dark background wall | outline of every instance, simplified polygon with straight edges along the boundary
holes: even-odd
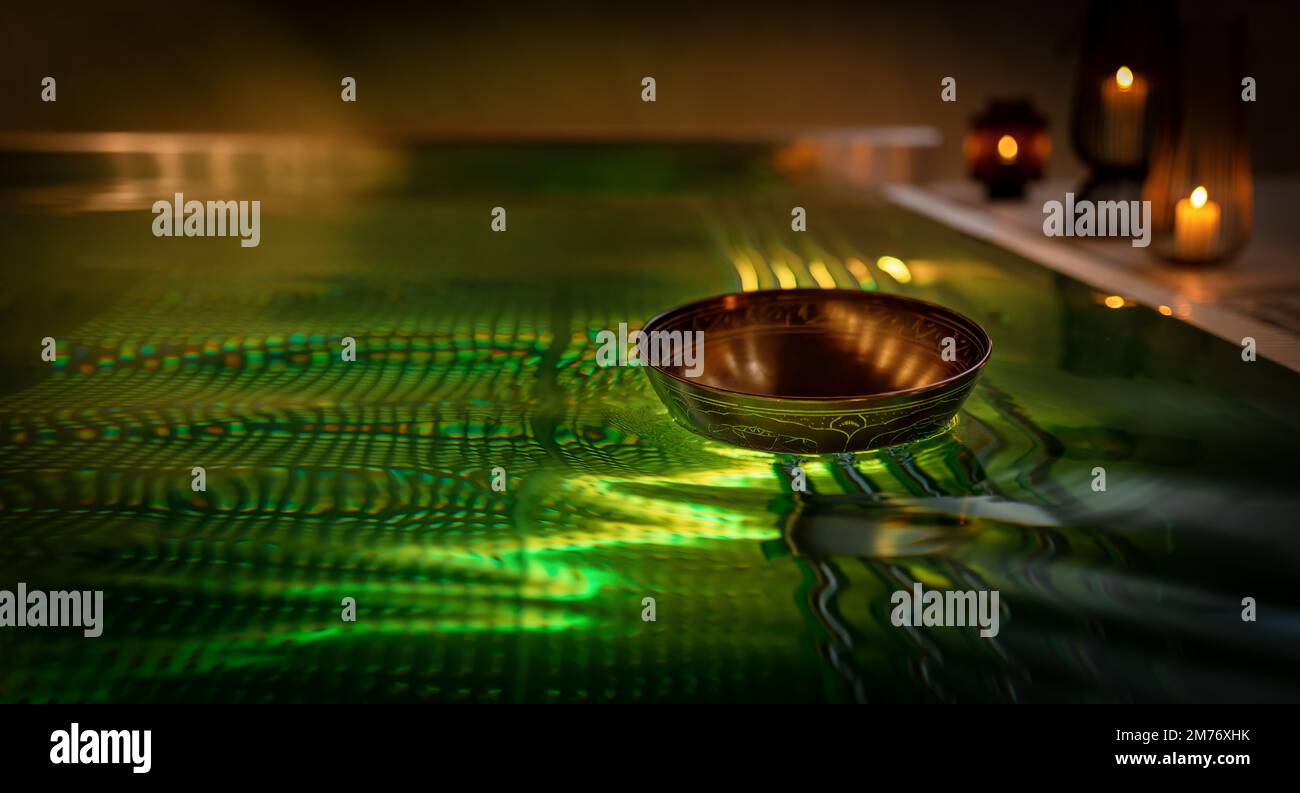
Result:
[[[646,3],[628,7],[589,4],[429,3],[274,5],[269,3],[119,2],[113,8],[36,3],[6,10],[0,33],[0,130],[67,130],[338,131],[422,138],[457,136],[654,136],[767,131],[807,125],[928,125],[941,129],[947,171],[960,172],[960,139],[971,116],[992,96],[1028,95],[1052,121],[1055,145],[1051,167],[1059,172],[1076,168],[1065,131],[1086,5],[1077,1],[1004,0],[965,3],[917,0],[885,3]],[[1183,3],[1179,13],[1189,19],[1238,13],[1248,19],[1247,69],[1259,82],[1259,102],[1249,110],[1256,169],[1265,172],[1300,172],[1300,13],[1295,2]],[[359,102],[350,106],[338,101],[341,76],[357,77]],[[47,74],[58,78],[58,103],[39,102],[39,80]],[[939,80],[948,74],[958,80],[958,103],[939,102]],[[640,79],[648,73],[658,80],[658,103],[640,102]]]

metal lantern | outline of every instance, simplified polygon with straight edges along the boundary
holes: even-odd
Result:
[[[1046,119],[1026,99],[993,100],[985,112],[974,119],[964,144],[964,153],[971,176],[985,184],[990,198],[1018,198],[1024,195],[1026,182],[1042,178],[1050,148]]]

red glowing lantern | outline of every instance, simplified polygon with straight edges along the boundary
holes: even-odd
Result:
[[[1023,100],[993,100],[986,111],[974,119],[964,144],[964,152],[971,176],[986,185],[989,197],[995,199],[1023,197],[1027,182],[1042,178],[1050,148],[1046,119],[1034,109],[1030,101]]]

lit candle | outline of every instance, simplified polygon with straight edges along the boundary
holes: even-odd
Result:
[[[996,146],[998,156],[1000,161],[1004,164],[1011,164],[1015,162],[1017,158],[1019,149],[1018,143],[1014,137],[1005,133],[998,140]]]
[[[1176,205],[1174,250],[1176,258],[1191,260],[1207,260],[1216,257],[1219,247],[1220,208],[1217,203],[1208,199],[1208,193],[1205,187],[1199,186],[1194,189],[1189,198],[1179,200]]]
[[[1126,66],[1121,66],[1112,77],[1108,77],[1102,82],[1101,158],[1110,164],[1133,165],[1141,162],[1144,154],[1145,114],[1148,91],[1148,85],[1145,79],[1136,75]]]

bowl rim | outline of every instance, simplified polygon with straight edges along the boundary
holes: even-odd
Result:
[[[954,317],[971,328],[984,343],[985,353],[976,363],[945,379],[924,385],[892,391],[830,396],[803,396],[762,394],[718,387],[680,376],[666,370],[662,365],[646,364],[644,368],[651,369],[668,378],[701,390],[747,398],[777,402],[795,401],[807,403],[882,400],[896,397],[919,395],[948,386],[979,372],[989,362],[994,344],[987,331],[981,324],[962,313],[943,305],[899,294],[839,288],[831,289],[801,287],[790,289],[763,289],[748,291],[723,293],[695,300],[655,314],[641,326],[641,331],[648,332],[672,317],[692,309],[730,297],[743,298],[753,296],[805,295],[810,296],[834,294],[855,299],[874,300],[924,306]]]

